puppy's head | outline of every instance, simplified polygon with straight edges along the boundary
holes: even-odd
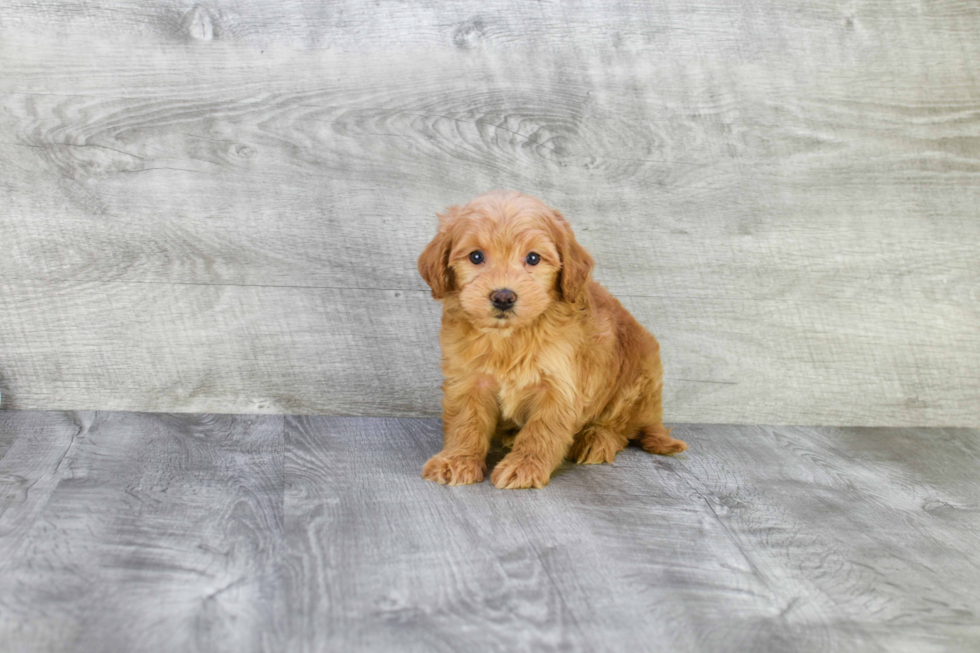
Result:
[[[542,314],[555,302],[580,303],[586,295],[593,262],[590,256],[576,241],[569,225],[561,215],[535,198],[515,192],[495,191],[478,197],[463,207],[451,207],[441,215],[439,231],[418,260],[420,274],[430,286],[434,298],[441,299],[450,294],[457,294],[460,306],[471,323],[482,328],[507,328],[524,326]]]

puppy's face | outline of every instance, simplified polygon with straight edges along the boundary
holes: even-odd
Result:
[[[507,220],[502,216],[479,215],[465,219],[457,233],[458,241],[454,243],[449,255],[448,265],[454,280],[461,306],[471,323],[479,327],[492,328],[521,326],[535,320],[557,297],[557,277],[561,268],[561,259],[541,215],[524,215]]]
[[[587,281],[592,264],[591,258],[575,241],[563,217],[534,198],[516,193],[495,192],[479,197],[463,207],[452,207],[440,217],[440,232],[419,259],[419,269],[438,299],[449,293],[457,293],[460,306],[469,321],[479,328],[492,329],[520,327],[531,323],[555,302],[576,300]]]

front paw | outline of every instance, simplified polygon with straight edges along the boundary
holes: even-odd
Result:
[[[457,456],[441,452],[428,460],[423,469],[422,478],[441,484],[447,484],[451,486],[478,483],[483,481],[486,471],[486,465],[484,460],[471,457]]]
[[[541,489],[549,483],[552,470],[538,460],[512,452],[503,458],[495,467],[491,476],[492,483],[499,489],[513,489],[534,488]]]

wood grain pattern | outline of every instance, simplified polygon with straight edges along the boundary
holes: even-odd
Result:
[[[980,490],[973,472],[980,461],[980,435],[974,430],[910,430],[711,426],[677,427],[692,444],[686,455],[663,459],[629,448],[611,465],[566,467],[544,491],[503,492],[486,483],[451,489],[418,481],[419,468],[441,442],[437,421],[311,417],[286,420],[286,590],[291,650],[519,651],[722,650],[877,651],[972,650],[980,641],[975,550]]]
[[[107,651],[272,651],[281,615],[274,610],[280,603],[277,561],[282,544],[284,467],[281,417],[176,416],[116,413],[67,414],[6,412],[2,428],[15,432],[14,447],[2,458],[4,489],[22,487],[20,498],[8,506],[0,521],[0,649],[27,651],[94,650]],[[47,452],[59,451],[57,465]]]
[[[516,651],[589,651],[656,650],[717,650],[727,643],[735,650],[761,650],[752,645],[775,638],[788,641],[789,634],[777,623],[760,628],[774,610],[769,592],[722,529],[672,469],[673,460],[638,466],[630,454],[623,455],[624,469],[582,467],[559,472],[545,492],[503,492],[485,483],[452,492],[418,478],[422,463],[441,440],[438,423],[386,420],[303,418],[287,422],[287,594],[292,650]]]
[[[855,645],[885,651],[908,650],[967,650],[980,644],[980,625],[975,589],[978,570],[973,552],[980,523],[978,486],[960,475],[980,463],[980,444],[974,431],[745,427],[730,433],[708,427],[690,427],[683,432],[700,444],[700,454],[684,460],[689,485],[708,505],[764,579],[766,586],[787,600],[781,616],[792,631],[827,650],[852,650]],[[937,572],[945,579],[937,584]]]
[[[426,292],[110,282],[78,284],[0,284],[9,309],[0,315],[0,333],[13,333],[25,323],[33,332],[29,343],[8,342],[5,362],[24,376],[5,379],[12,389],[32,378],[57,378],[62,389],[58,403],[80,407],[91,401],[115,411],[149,407],[161,412],[176,404],[185,410],[201,410],[230,398],[251,412],[386,414],[408,416],[437,412],[441,398],[438,337],[439,307]],[[783,303],[767,301],[684,300],[625,296],[624,303],[660,337],[666,369],[665,408],[671,419],[747,420],[757,414],[778,414],[796,423],[897,422],[909,414],[924,422],[970,422],[976,418],[975,366],[961,351],[972,346],[979,308],[953,309],[938,302],[927,312],[886,305],[858,306],[844,301],[794,305],[789,313]],[[64,350],[57,336],[74,329],[78,334],[78,350]],[[23,403],[43,402],[48,388],[26,389],[21,395]],[[859,325],[875,321],[889,326],[872,334],[863,333]],[[91,369],[100,369],[101,386],[91,386]],[[868,350],[877,354],[870,362],[861,358]]]
[[[0,569],[20,551],[26,536],[37,517],[46,505],[61,478],[65,475],[78,446],[77,437],[86,431],[93,418],[94,413],[32,413],[1,411],[0,416],[0,511]]]
[[[2,411],[0,417],[0,650],[67,651],[464,651],[974,651],[980,643],[980,571],[974,559],[980,523],[979,430],[677,425],[691,447],[683,456],[657,457],[629,447],[612,465],[564,466],[542,491],[499,491],[487,483],[450,489],[421,480],[420,467],[441,442],[438,420]]]
[[[980,315],[980,140],[980,88],[974,72],[980,15],[965,2],[942,0],[914,9],[885,2],[629,3],[417,3],[402,5],[253,0],[215,5],[123,1],[77,3],[12,1],[0,8],[0,199],[0,385],[5,407],[429,415],[438,412],[434,314],[413,261],[434,230],[434,211],[494,187],[515,187],[540,196],[565,212],[598,262],[596,275],[662,339],[668,377],[667,418],[687,422],[980,425]],[[142,323],[139,339],[120,330]]]

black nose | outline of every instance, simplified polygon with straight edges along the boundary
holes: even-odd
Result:
[[[516,293],[509,289],[499,289],[493,291],[490,295],[490,299],[494,306],[496,308],[500,310],[508,310],[513,307],[517,299]]]

